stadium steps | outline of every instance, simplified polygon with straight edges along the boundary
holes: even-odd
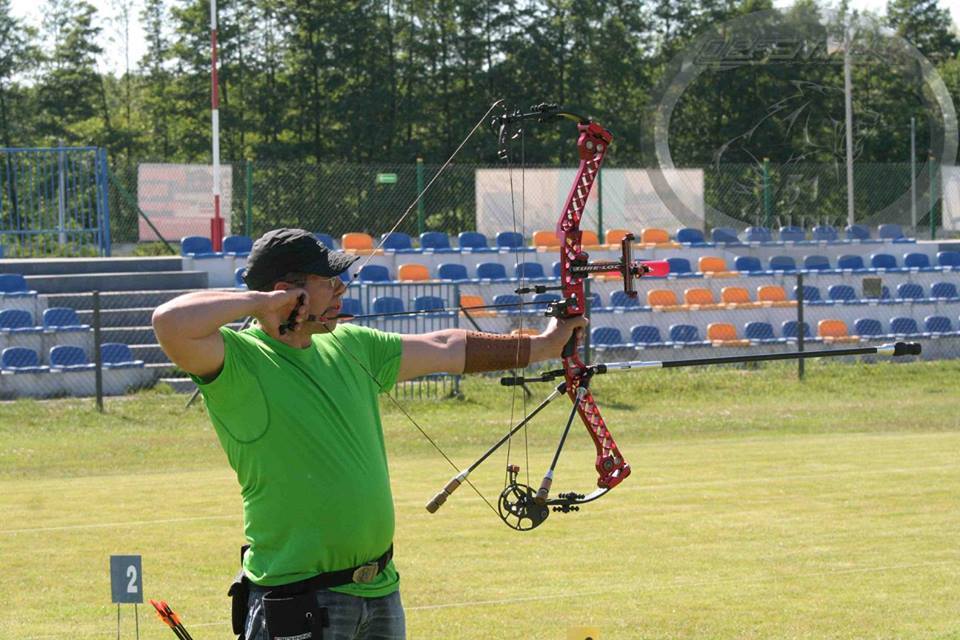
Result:
[[[144,308],[154,308],[180,295],[197,290],[192,288],[186,289],[176,289],[113,291],[100,293],[100,300],[101,312],[108,310],[120,310]],[[80,314],[84,311],[92,311],[93,305],[93,297],[91,292],[48,294],[43,297],[48,301],[48,307],[60,306],[73,308]]]
[[[179,256],[160,256],[156,257],[80,258],[9,259],[0,259],[0,273],[19,273],[25,276],[72,274],[76,275],[89,274],[119,273],[182,272],[183,259]]]
[[[124,291],[150,289],[206,289],[208,285],[208,274],[204,271],[156,271],[154,272],[116,272],[98,273],[26,275],[25,279],[28,287],[40,294],[49,294],[100,291]]]

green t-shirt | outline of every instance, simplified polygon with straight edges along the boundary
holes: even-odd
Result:
[[[380,390],[370,375],[375,376],[386,392],[396,383],[402,352],[400,336],[349,324],[336,327],[335,334],[314,334],[312,346],[302,350],[280,343],[257,327],[238,332],[221,327],[225,350],[223,370],[207,384],[194,377],[203,393],[208,413],[241,487],[246,538],[250,546],[243,565],[248,577],[258,585],[271,586],[298,581],[321,573],[360,565],[379,557],[392,543],[395,520],[378,400]],[[397,591],[400,579],[392,563],[370,584],[348,584],[334,590],[363,597],[379,597]]]

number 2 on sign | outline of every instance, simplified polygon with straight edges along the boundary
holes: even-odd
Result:
[[[137,578],[137,570],[135,565],[129,565],[126,570],[126,574],[129,579],[129,582],[127,586],[127,593],[138,593]]]

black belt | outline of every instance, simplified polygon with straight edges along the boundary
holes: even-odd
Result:
[[[393,552],[393,544],[385,553],[377,559],[355,567],[323,573],[297,582],[274,586],[258,587],[271,592],[274,598],[301,593],[305,591],[327,589],[352,583],[365,584],[371,582],[381,573],[392,558]]]

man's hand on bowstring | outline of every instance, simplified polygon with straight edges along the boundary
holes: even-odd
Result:
[[[559,358],[564,347],[569,341],[575,330],[585,330],[589,322],[585,316],[576,316],[562,319],[551,318],[547,326],[542,333],[535,337],[533,349],[543,356],[537,359],[548,359]]]
[[[299,330],[309,315],[309,294],[302,288],[288,288],[290,289],[277,290],[260,294],[262,297],[255,316],[266,333],[276,339],[280,338],[282,325],[286,325],[292,319],[292,332]]]

